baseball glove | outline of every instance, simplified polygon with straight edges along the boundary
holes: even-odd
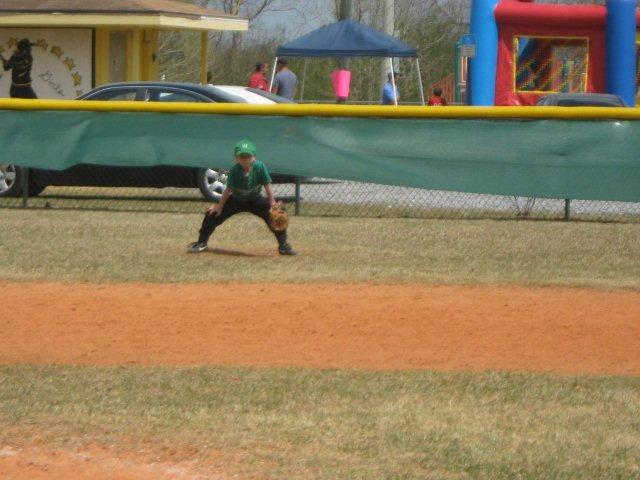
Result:
[[[284,231],[288,228],[289,222],[289,216],[285,209],[279,204],[276,204],[270,208],[269,225],[272,230],[277,232],[280,231]]]

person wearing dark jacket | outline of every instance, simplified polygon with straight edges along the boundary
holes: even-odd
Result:
[[[31,85],[31,71],[33,63],[33,58],[31,54],[31,48],[34,44],[25,38],[18,41],[16,50],[8,60],[1,55],[0,56],[5,71],[12,70],[12,83],[10,89],[10,98],[16,98],[35,99],[37,97]]]

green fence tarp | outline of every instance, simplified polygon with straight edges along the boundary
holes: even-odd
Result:
[[[618,120],[419,119],[308,117],[130,112],[60,111],[25,111],[3,110],[0,114],[0,130],[2,137],[2,164],[11,163],[20,166],[60,170],[79,164],[131,166],[171,165],[227,168],[231,166],[233,145],[241,138],[250,138],[256,145],[259,158],[266,162],[272,172],[439,190],[522,196],[598,200],[640,201],[640,121]]]

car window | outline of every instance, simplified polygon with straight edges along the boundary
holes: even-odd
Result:
[[[169,102],[210,102],[212,101],[194,92],[152,89],[149,89],[148,101]]]
[[[106,89],[101,91],[89,97],[84,98],[87,100],[116,101],[134,101],[136,97],[138,90],[133,88],[129,89],[117,89]]]

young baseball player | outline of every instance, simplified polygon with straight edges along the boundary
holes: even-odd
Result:
[[[192,253],[199,253],[206,250],[208,241],[215,229],[230,217],[240,212],[248,212],[261,218],[269,225],[269,216],[270,208],[276,204],[271,184],[272,180],[264,163],[256,159],[256,151],[252,142],[248,140],[241,140],[235,145],[234,154],[236,163],[231,169],[228,176],[227,187],[218,203],[208,207],[199,232],[198,240],[188,246],[188,251]],[[278,251],[280,255],[297,255],[287,240],[287,231],[272,231],[278,242]],[[261,193],[263,186],[266,193],[266,199]]]

